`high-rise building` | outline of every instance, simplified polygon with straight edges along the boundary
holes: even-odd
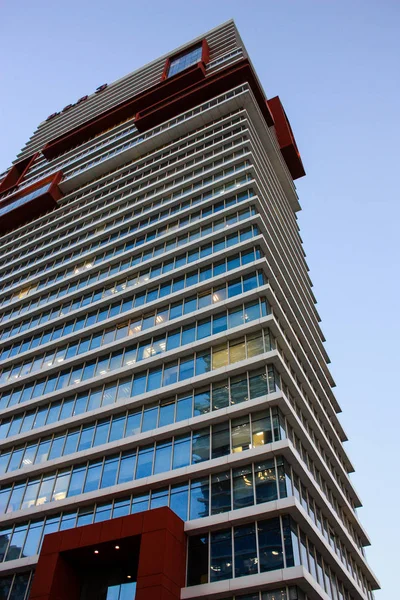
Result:
[[[354,470],[342,444],[347,439],[336,413],[341,412],[332,390],[333,383],[296,219],[299,203],[293,181],[305,174],[294,136],[279,97],[267,99],[232,20],[119,80],[73,102],[43,121],[0,182],[0,359],[0,600],[133,600],[213,599],[258,600],[371,600],[378,583],[366,561],[363,547],[370,542],[355,513],[361,502],[348,476]]]

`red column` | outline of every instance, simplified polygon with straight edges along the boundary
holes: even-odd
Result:
[[[181,588],[185,586],[185,567],[186,561],[184,523],[171,511],[166,512],[162,509],[158,511],[147,511],[144,515],[137,580],[136,600],[179,600]]]
[[[104,542],[117,543],[125,539],[140,536],[140,548],[137,578],[136,600],[179,600],[181,589],[185,584],[186,547],[183,521],[172,511],[165,507],[96,524],[89,525],[51,534],[45,538],[37,566],[30,594],[29,600],[80,600],[80,587],[79,574],[71,564],[64,559],[63,552],[73,553],[74,549],[93,548]],[[80,565],[80,570],[84,569],[84,565]]]

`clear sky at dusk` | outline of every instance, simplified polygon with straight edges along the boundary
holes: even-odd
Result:
[[[365,506],[357,512],[373,543],[366,556],[384,588],[376,594],[377,600],[394,600],[400,597],[398,580],[400,487],[398,469],[400,441],[399,356],[400,322],[398,316],[400,211],[399,186],[400,0],[168,0],[135,0],[71,0],[65,3],[46,0],[0,0],[0,141],[0,173],[8,167],[41,120],[103,84],[112,81],[233,17],[268,97],[280,95],[292,125],[308,176],[296,182],[302,210],[298,217],[334,377],[337,385],[336,394],[343,411],[341,420],[350,440],[345,445],[357,472],[351,476]]]

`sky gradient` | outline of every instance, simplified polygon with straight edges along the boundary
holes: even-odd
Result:
[[[397,178],[399,157],[399,114],[400,0],[202,0],[181,0],[138,2],[134,0],[71,0],[66,4],[48,0],[22,1],[0,0],[0,90],[0,173],[6,169],[42,119],[100,86],[116,79],[233,17],[268,97],[279,95],[290,119],[308,176],[296,182],[302,210],[298,217],[331,365],[337,387],[335,392],[343,411],[341,420],[350,440],[344,444],[357,472],[351,476],[365,506],[357,512],[373,543],[366,556],[382,584],[382,591],[376,593],[377,600],[399,598],[397,564],[400,533],[398,511],[400,488],[398,475],[400,410],[396,377],[400,375],[398,299],[400,214]]]

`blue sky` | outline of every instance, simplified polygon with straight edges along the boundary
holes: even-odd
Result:
[[[393,0],[225,0],[182,1],[72,0],[64,3],[45,0],[19,2],[0,0],[0,89],[0,172],[7,168],[40,121],[105,82],[109,83],[233,16],[268,97],[279,95],[289,116],[308,176],[296,182],[303,211],[298,216],[316,296],[339,402],[343,410],[341,419],[350,441],[345,444],[357,472],[351,477],[365,505],[358,514],[373,542],[367,556],[384,589],[376,594],[377,600],[398,598],[398,575],[395,565],[400,530],[396,516],[400,489],[398,472],[400,411],[396,375],[400,373],[398,342],[400,331],[398,315],[399,228],[400,214],[397,177],[399,156],[399,110],[400,2]]]

